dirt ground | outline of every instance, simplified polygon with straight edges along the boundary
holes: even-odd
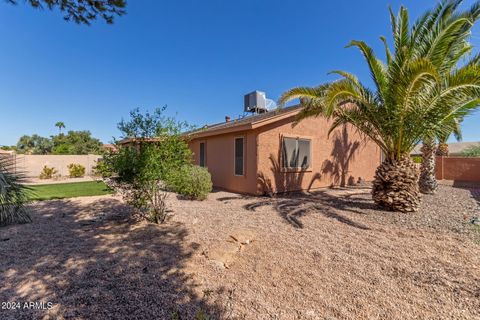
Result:
[[[0,229],[0,319],[196,319],[433,319],[480,319],[480,228],[468,223],[472,217],[480,215],[480,188],[441,186],[436,196],[424,196],[421,209],[418,213],[404,214],[380,211],[372,203],[368,189],[322,190],[312,194],[269,198],[248,197],[225,192],[214,192],[203,202],[176,199],[173,194],[169,196],[172,218],[162,226],[128,220],[128,209],[115,195],[35,203],[31,206],[34,220],[31,224],[10,226]]]

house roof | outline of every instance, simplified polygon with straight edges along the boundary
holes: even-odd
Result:
[[[466,149],[472,146],[475,146],[480,145],[480,142],[459,142],[455,143],[448,143],[449,153],[453,155],[460,154]],[[421,144],[418,144],[411,153],[413,155],[420,155],[421,153]]]
[[[204,127],[194,130],[186,132],[183,135],[190,138],[199,138],[234,132],[243,131],[257,128],[264,125],[290,117],[295,115],[300,111],[301,107],[300,105],[295,105],[293,106],[276,109],[265,113],[249,116],[227,122],[223,122],[210,125],[205,125]],[[144,142],[158,142],[163,139],[158,137],[148,138],[140,138],[128,137],[119,141],[118,144],[122,145],[139,143]]]
[[[199,129],[188,132],[186,134],[193,138],[197,138],[210,136],[228,133],[253,129],[295,115],[300,111],[301,107],[300,105],[296,105],[288,107],[276,109],[268,112],[225,122],[205,126]]]

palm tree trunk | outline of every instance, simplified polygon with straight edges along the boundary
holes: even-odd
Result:
[[[420,192],[427,194],[433,194],[437,191],[438,185],[435,176],[435,160],[436,162],[435,153],[436,150],[434,141],[425,141],[421,149],[422,155],[422,161],[420,171],[420,177],[419,182]]]
[[[373,182],[372,196],[375,203],[387,209],[396,211],[407,212],[417,211],[420,200],[418,185],[418,171],[416,166],[409,156],[398,161],[386,159],[377,169],[375,174],[375,178]]]
[[[440,142],[437,149],[436,154],[438,156],[445,156],[445,157],[449,155],[449,148],[447,143],[441,142]]]

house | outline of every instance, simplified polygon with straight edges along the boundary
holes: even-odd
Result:
[[[294,126],[295,118],[300,110],[299,105],[266,112],[234,120],[227,117],[225,122],[208,126],[190,133],[189,146],[193,152],[195,164],[206,167],[211,174],[213,186],[235,192],[258,195],[293,191],[308,190],[336,185],[351,185],[363,181],[372,181],[376,169],[380,163],[381,153],[377,145],[361,136],[349,125],[337,129],[328,135],[331,122],[323,117],[309,118]]]

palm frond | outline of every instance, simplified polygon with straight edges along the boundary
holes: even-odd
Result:
[[[312,88],[301,87],[290,90],[282,96],[281,101],[301,98],[303,108],[296,120],[300,121],[306,117],[322,115],[333,119],[332,130],[342,125],[351,124],[360,132],[376,143],[385,153],[388,160],[398,160],[409,154],[416,144],[423,140],[439,140],[453,133],[461,139],[460,123],[462,119],[475,111],[480,103],[480,53],[468,59],[473,47],[470,41],[472,26],[480,18],[480,1],[476,1],[469,9],[460,11],[461,0],[443,0],[416,20],[411,28],[407,8],[401,7],[396,15],[390,7],[393,44],[391,52],[385,37],[380,37],[385,49],[386,63],[376,57],[371,47],[362,41],[352,41],[347,47],[356,46],[365,58],[375,85],[375,91],[365,87],[355,75],[344,71],[335,71],[342,79]]]
[[[22,184],[23,180],[23,176],[20,174],[14,171],[14,161],[13,157],[1,155],[0,158],[0,226],[4,226],[13,223],[24,223],[31,222],[31,218],[25,206],[28,201],[27,192],[28,188]]]
[[[372,48],[368,46],[365,42],[361,41],[357,41],[353,40],[347,47],[356,46],[361,51],[363,55],[366,60],[370,70],[372,78],[376,85],[379,92],[382,96],[385,95],[388,87],[388,80],[386,76],[386,71],[387,67],[381,60],[376,57]]]

